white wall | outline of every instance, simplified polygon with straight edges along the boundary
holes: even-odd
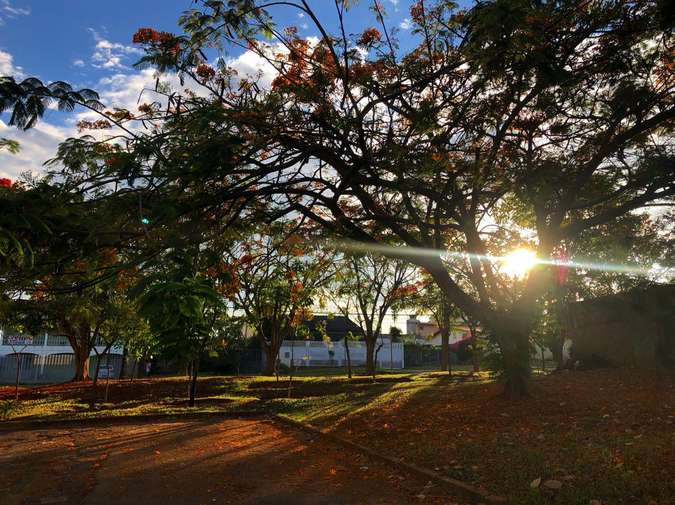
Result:
[[[6,343],[6,338],[7,334],[0,328],[0,357],[15,353],[28,353],[40,356],[46,356],[54,354],[73,353],[72,348],[65,337],[57,337],[44,334],[33,336],[33,340],[31,344],[26,346],[18,344],[13,347]],[[116,345],[111,348],[110,354],[123,354],[123,345]],[[105,350],[105,346],[96,346],[96,350],[100,354]],[[96,356],[96,352],[92,349],[90,356]]]
[[[346,352],[342,341],[326,343],[318,341],[284,341],[280,349],[279,356],[281,363],[290,366],[292,358],[294,366],[346,366]],[[390,345],[389,339],[383,339],[382,346],[377,354],[377,366],[381,368],[404,368],[404,352],[402,343],[394,343]],[[365,365],[366,353],[365,342],[349,342],[350,359],[353,366]],[[375,349],[377,349],[381,342],[379,339]]]

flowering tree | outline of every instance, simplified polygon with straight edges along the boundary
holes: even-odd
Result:
[[[508,278],[493,257],[504,255],[506,246],[529,245],[543,261],[554,258],[563,242],[644,207],[670,202],[675,194],[672,132],[675,115],[671,21],[665,2],[620,0],[539,2],[500,0],[481,2],[460,11],[449,1],[415,2],[410,11],[414,48],[403,53],[378,1],[371,2],[376,28],[366,25],[362,33],[348,37],[345,22],[350,2],[335,1],[337,27],[332,35],[305,0],[284,2],[276,6],[305,14],[322,36],[316,42],[304,39],[292,28],[278,29],[265,3],[254,0],[205,1],[182,17],[180,36],[144,28],[134,38],[147,52],[140,62],[194,81],[202,94],[159,88],[165,104],[144,104],[139,113],[111,111],[105,121],[126,133],[125,144],[103,152],[91,139],[66,144],[60,154],[67,177],[100,189],[103,182],[144,180],[138,193],[156,203],[156,213],[175,222],[225,223],[265,202],[272,218],[297,213],[340,235],[371,244],[395,240],[428,254],[408,254],[408,259],[427,270],[449,300],[495,335],[504,362],[507,394],[525,395],[529,368],[529,338],[539,316],[538,301],[554,284],[555,269],[541,264],[517,282]],[[3,80],[1,110],[13,108],[15,124],[30,126],[41,112],[36,104],[47,97],[94,108],[65,87]],[[245,47],[277,71],[269,90],[257,76],[238,77],[223,57],[210,67],[204,57],[213,48]],[[135,122],[147,125],[147,134],[129,128]],[[97,161],[83,170],[82,153]]]
[[[132,302],[126,298],[126,293],[134,274],[121,267],[116,252],[110,248],[86,258],[61,264],[59,275],[45,275],[36,280],[27,281],[18,288],[24,296],[14,298],[9,304],[9,313],[14,320],[31,331],[38,332],[46,330],[66,337],[73,350],[75,363],[74,381],[89,380],[89,361],[91,352],[101,339],[112,344],[129,335],[130,331],[125,332],[125,328],[130,329],[132,320],[137,324]]]
[[[225,260],[235,273],[237,286],[231,297],[237,309],[243,312],[246,323],[254,329],[265,356],[265,373],[272,375],[276,369],[279,351],[284,339],[292,335],[297,327],[304,321],[311,319],[311,308],[321,290],[330,280],[334,273],[332,254],[317,248],[286,225],[276,225],[236,241],[225,255]]]

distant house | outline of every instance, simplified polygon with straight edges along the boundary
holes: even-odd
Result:
[[[355,336],[363,336],[363,332],[359,326],[347,317],[338,315],[330,317],[325,315],[315,316],[310,320],[301,323],[309,332],[309,340],[322,340],[323,336],[322,331],[318,328],[325,325],[325,331],[332,341],[342,341],[349,331]]]
[[[589,364],[626,365],[649,367],[660,366],[675,367],[675,284],[635,289],[622,293],[583,301],[571,304],[569,308],[569,335],[572,341],[571,355],[573,359]]]
[[[423,322],[418,319],[416,315],[410,315],[406,323],[406,335],[414,336],[417,344],[433,346],[440,346],[442,342],[441,330],[437,323],[432,319],[428,322]],[[461,321],[453,321],[451,327],[449,338],[450,345],[456,348],[463,342],[471,339],[471,334],[468,326]]]
[[[353,366],[364,366],[366,359],[366,345],[362,338],[364,333],[357,324],[347,317],[346,316],[314,316],[310,321],[305,321],[301,324],[309,331],[309,338],[297,336],[293,339],[285,339],[280,349],[279,356],[280,362],[286,366],[311,367],[319,366],[324,367],[345,367],[347,362],[347,351],[344,344],[345,336],[350,332],[358,339],[348,343],[350,360]],[[382,368],[404,368],[404,347],[402,343],[391,343],[389,335],[380,335],[377,345],[376,366]],[[323,333],[318,327],[325,326],[325,332],[331,340],[324,342]]]

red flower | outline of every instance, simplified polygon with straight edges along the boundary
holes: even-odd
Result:
[[[208,80],[215,76],[216,73],[214,69],[208,65],[204,64],[200,64],[196,69],[196,74],[203,80]]]
[[[359,45],[369,45],[375,42],[379,42],[381,39],[381,34],[377,29],[373,28],[369,28],[363,32],[358,42]]]
[[[158,35],[156,31],[150,28],[139,28],[135,34],[134,34],[132,39],[133,43],[146,43],[156,39]]]
[[[172,33],[166,32],[159,32],[151,28],[139,28],[132,38],[133,43],[141,44],[148,43],[167,43],[172,41],[175,37]]]
[[[11,188],[12,186],[12,182],[10,179],[6,178],[0,178],[0,188]]]
[[[411,16],[414,21],[418,23],[422,23],[424,21],[425,11],[424,7],[421,2],[417,2],[411,6],[410,11]]]

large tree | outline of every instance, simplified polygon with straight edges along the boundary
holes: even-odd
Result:
[[[276,217],[290,213],[303,215],[335,233],[366,243],[390,242],[392,237],[413,249],[384,250],[387,255],[403,255],[428,271],[449,300],[491,332],[498,342],[506,372],[506,390],[511,395],[525,394],[529,365],[529,337],[539,315],[537,300],[552,287],[555,270],[542,264],[517,283],[506,279],[494,257],[503,255],[506,244],[530,245],[545,260],[557,255],[560,243],[656,202],[671,201],[675,193],[672,130],[675,117],[672,24],[666,2],[619,0],[596,2],[564,0],[554,2],[499,0],[480,2],[462,11],[449,1],[414,2],[409,13],[416,46],[404,53],[387,25],[380,1],[371,3],[376,27],[350,37],[344,23],[350,1],[335,1],[337,26],[325,27],[305,0],[283,2],[275,6],[305,14],[322,36],[317,42],[299,37],[295,29],[279,30],[263,3],[254,0],[206,1],[181,17],[182,36],[141,28],[133,39],[147,49],[141,64],[173,71],[201,88],[200,93],[163,89],[168,107],[144,107],[140,115],[115,113],[106,116],[129,136],[124,149],[118,147],[86,182],[100,189],[100,180],[144,180],[141,192],[174,218],[188,205],[202,210],[190,215],[222,223],[249,204],[263,202]],[[255,75],[239,79],[223,57],[210,67],[204,58],[214,50],[243,46],[268,62],[278,72],[269,90]],[[40,111],[29,107],[32,98],[63,96],[66,90],[4,80],[2,109],[14,106],[16,123],[27,125]],[[61,161],[78,171],[71,152],[83,152],[79,143],[62,150]],[[140,119],[160,130],[138,133],[127,125]],[[161,207],[162,195],[174,197]],[[447,255],[450,247],[462,254]]]
[[[449,2],[414,3],[410,15],[421,44],[405,55],[399,53],[384,23],[351,39],[341,30],[331,37],[305,1],[295,6],[313,20],[324,37],[314,45],[291,30],[277,31],[265,11],[251,1],[228,6],[211,2],[182,20],[192,45],[224,42],[245,44],[275,65],[279,73],[269,92],[247,86],[233,90],[221,101],[236,120],[232,125],[248,137],[244,174],[258,176],[255,192],[286,195],[286,206],[341,234],[360,241],[379,242],[383,233],[393,234],[409,246],[443,253],[451,243],[470,255],[463,261],[468,290],[449,271],[442,254],[409,256],[426,268],[451,301],[486,326],[498,341],[505,368],[508,394],[524,394],[529,370],[529,336],[538,316],[536,300],[551,286],[552,270],[541,265],[512,289],[489,256],[502,254],[504,241],[528,243],[543,260],[553,257],[560,243],[653,202],[672,198],[675,193],[672,136],[675,107],[673,103],[672,40],[661,4],[654,2],[554,2],[500,1],[480,3],[468,11],[455,11]],[[272,50],[254,37],[269,30],[285,50]],[[167,53],[151,42],[148,61]],[[339,21],[345,14],[346,3],[336,2]],[[378,3],[373,3],[377,19],[383,22]]]

